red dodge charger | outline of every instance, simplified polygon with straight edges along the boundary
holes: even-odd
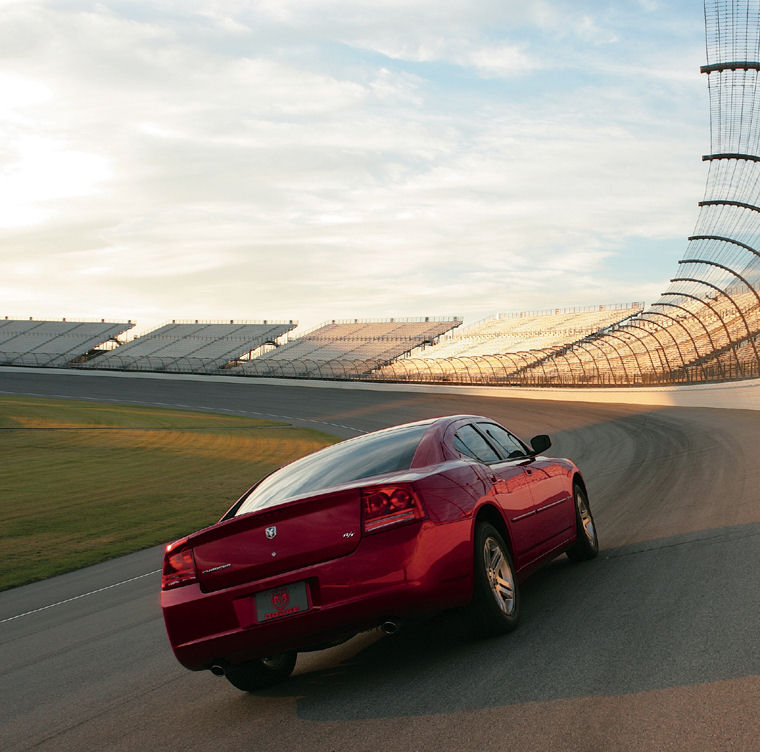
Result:
[[[392,633],[402,620],[463,606],[474,635],[487,636],[512,630],[520,615],[519,583],[542,564],[565,552],[573,560],[591,559],[598,553],[598,540],[583,478],[573,461],[541,456],[551,443],[548,435],[535,436],[528,445],[496,422],[481,416],[455,415],[396,426],[337,443],[284,466],[248,490],[216,524],[167,545],[163,566],[161,601],[167,632],[176,657],[186,668],[224,675],[236,687],[249,692],[287,678],[294,666],[297,651],[327,648],[376,625]]]

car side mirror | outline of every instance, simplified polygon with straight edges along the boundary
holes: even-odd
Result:
[[[547,435],[537,435],[530,439],[530,443],[533,450],[534,454],[540,454],[548,449],[551,445],[551,438]]]

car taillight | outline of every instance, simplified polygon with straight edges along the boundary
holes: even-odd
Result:
[[[192,548],[183,548],[188,538],[184,538],[167,545],[162,570],[162,590],[189,584],[196,581],[196,571]]]
[[[365,533],[371,533],[395,525],[424,518],[424,513],[419,499],[411,487],[394,485],[364,489],[361,494],[362,500],[363,528]]]

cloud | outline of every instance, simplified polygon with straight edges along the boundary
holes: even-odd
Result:
[[[95,154],[66,149],[62,143],[41,137],[21,135],[15,139],[7,152],[15,152],[6,163],[0,176],[0,227],[13,227],[39,223],[48,219],[55,212],[54,203],[64,199],[92,195],[109,176],[109,172],[106,160]]]
[[[581,16],[570,3],[317,2],[140,3],[24,3],[9,6],[0,41],[6,72],[0,79],[4,117],[0,129],[6,233],[0,267],[8,304],[32,306],[14,315],[146,318],[296,318],[314,323],[330,318],[382,315],[486,314],[490,310],[609,302],[630,297],[630,285],[609,275],[617,254],[633,239],[685,239],[704,180],[699,161],[707,129],[700,77],[689,66],[700,40],[687,37],[645,53],[627,33],[631,20],[613,5],[594,4]],[[654,8],[635,22],[655,28],[673,19]]]

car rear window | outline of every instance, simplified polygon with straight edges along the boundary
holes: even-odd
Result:
[[[409,468],[420,440],[431,423],[424,423],[383,430],[338,443],[302,458],[273,473],[252,490],[235,513],[236,516],[276,505],[293,497],[361,479]]]

